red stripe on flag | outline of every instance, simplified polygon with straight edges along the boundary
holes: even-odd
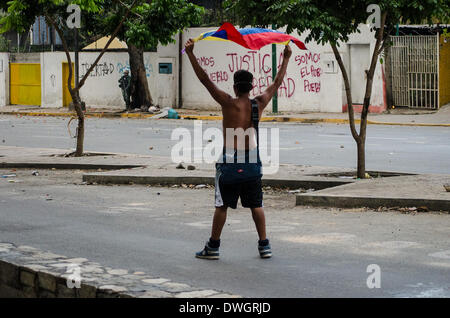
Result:
[[[264,32],[248,34],[244,36],[230,23],[226,22],[220,27],[218,31],[224,30],[226,31],[228,40],[232,41],[246,48],[254,50],[258,50],[264,46],[268,44],[285,42],[289,40],[293,41],[296,45],[298,47],[303,50],[307,49],[303,42],[290,35],[282,33],[274,32]]]

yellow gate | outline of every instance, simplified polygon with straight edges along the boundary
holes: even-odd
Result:
[[[440,106],[443,106],[450,102],[450,41],[450,37],[447,36],[447,40],[445,40],[445,36],[443,33],[440,37],[440,44],[439,73],[439,92]]]
[[[40,63],[10,63],[10,103],[16,105],[41,105],[41,86]]]
[[[69,67],[69,66],[67,62],[63,62],[62,69],[62,77],[63,81],[62,85],[63,89],[63,106],[68,106],[72,102],[72,98],[69,91],[68,87]],[[71,83],[72,81],[72,87],[74,87],[74,77],[75,79],[74,72],[74,65],[72,62],[72,69],[73,73],[72,74],[72,78]]]

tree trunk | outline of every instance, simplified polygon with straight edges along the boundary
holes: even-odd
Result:
[[[360,138],[358,146],[358,169],[357,174],[359,178],[365,178],[365,154],[360,158],[360,147],[364,152],[365,148],[365,144],[367,128],[367,118],[369,111],[371,95],[372,95],[373,81],[375,71],[378,61],[379,54],[380,54],[383,47],[384,30],[387,14],[387,12],[383,12],[381,18],[381,25],[376,34],[376,41],[374,49],[372,56],[370,67],[368,71],[366,71],[367,77],[365,94],[363,102],[363,106],[361,115],[360,130],[359,134]]]
[[[357,178],[365,178],[365,138],[362,138],[360,134],[356,131],[352,98],[350,81],[344,64],[341,56],[339,52],[335,43],[330,43],[334,54],[339,66],[342,73],[346,95],[348,108],[349,122],[351,132],[354,139],[357,145]]]
[[[357,178],[364,179],[365,177],[366,172],[365,167],[365,138],[360,138],[360,139],[357,143]]]
[[[154,104],[149,90],[145,67],[144,62],[143,54],[143,50],[138,48],[132,44],[127,43],[129,56],[131,77],[131,88],[132,108],[139,108],[143,106],[147,108]]]
[[[69,90],[71,94],[74,107],[75,111],[76,111],[78,120],[77,135],[77,142],[75,154],[74,153],[75,157],[79,157],[83,155],[84,149],[84,139],[85,117],[82,108],[81,101],[78,94],[78,91],[74,91],[70,87]]]
[[[78,117],[77,139],[77,144],[76,149],[75,156],[78,157],[82,156],[84,151],[84,130],[85,124],[84,126],[85,120],[84,116],[82,117]],[[81,107],[81,105],[78,106]]]
[[[389,46],[385,48],[384,60],[385,78],[387,106],[389,110],[392,107],[393,103],[392,87],[392,83],[391,62],[391,51]],[[385,40],[388,44],[390,41],[389,34]]]

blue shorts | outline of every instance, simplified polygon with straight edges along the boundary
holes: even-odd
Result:
[[[263,207],[263,195],[261,177],[255,180],[232,184],[224,184],[221,180],[221,172],[218,165],[216,166],[215,189],[215,207],[221,207],[225,206],[233,209],[237,209],[237,203],[239,198],[241,199],[241,203],[244,208],[256,208]]]

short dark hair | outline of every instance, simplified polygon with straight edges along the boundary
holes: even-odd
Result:
[[[238,92],[243,93],[247,93],[254,88],[252,83],[253,79],[253,75],[249,72],[244,70],[239,70],[234,73],[234,85],[238,91]]]

